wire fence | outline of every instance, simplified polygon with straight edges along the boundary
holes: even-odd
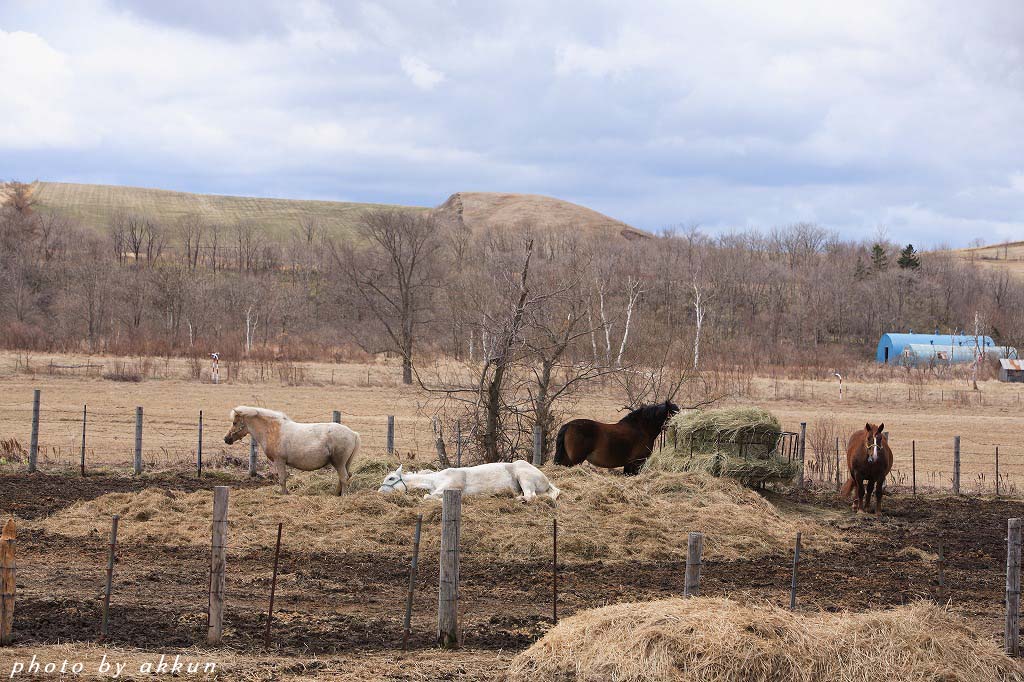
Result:
[[[5,424],[0,436],[0,471],[17,472],[29,467],[35,440],[35,466],[41,470],[77,469],[133,470],[137,452],[143,470],[199,471],[200,454],[203,468],[248,469],[262,473],[270,469],[263,456],[251,463],[246,443],[227,446],[223,441],[227,423],[203,411],[142,410],[140,441],[136,437],[140,425],[135,406],[94,408],[50,405],[42,400],[37,411],[31,399],[0,402],[0,423]],[[1024,493],[1024,446],[1019,442],[1002,443],[993,438],[957,436],[953,423],[918,433],[905,430],[888,435],[895,462],[887,482],[888,488],[935,492],[945,490],[967,494],[994,494],[1014,496]],[[431,464],[437,456],[436,436],[429,419],[340,411],[341,421],[360,433],[362,456],[388,456]],[[803,471],[806,481],[841,484],[845,481],[845,438],[836,438],[830,446],[811,436],[805,442]],[[776,454],[791,461],[797,455],[799,434],[786,431],[776,445]],[[452,428],[444,436],[447,453],[467,451],[466,464],[472,463],[467,441],[459,448]],[[953,442],[960,437],[958,467]],[[321,420],[331,420],[335,411],[326,411]]]

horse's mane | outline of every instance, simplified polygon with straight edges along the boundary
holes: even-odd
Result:
[[[252,417],[259,416],[267,418],[287,421],[291,421],[289,417],[284,413],[266,408],[242,405],[234,407],[230,414],[230,420],[233,422],[237,414],[246,417]]]
[[[644,405],[634,410],[621,419],[618,423],[627,423],[657,426],[663,425],[670,415],[669,412],[669,403],[664,402],[650,405]]]

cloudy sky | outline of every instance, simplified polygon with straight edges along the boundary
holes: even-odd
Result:
[[[711,232],[813,221],[854,238],[872,238],[881,225],[893,240],[928,245],[1024,239],[1024,9],[1018,0],[805,2],[535,2],[390,2],[266,1],[0,0],[0,177],[137,185],[198,192],[435,205],[457,190],[532,192],[573,200],[645,229],[698,223]]]

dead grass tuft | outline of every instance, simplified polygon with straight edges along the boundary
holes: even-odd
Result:
[[[936,680],[954,681],[1022,680],[1022,669],[990,640],[978,636],[963,619],[948,610],[925,602],[890,610],[861,613],[797,613],[767,604],[747,606],[722,598],[695,598],[615,605],[581,613],[563,621],[513,661],[508,678],[512,682],[540,680],[586,682],[612,680],[623,682],[696,681],[706,682],[790,680],[794,681],[841,680],[854,681],[883,680],[890,682]]]
[[[510,496],[475,497],[464,499],[462,543],[465,554],[505,560],[549,560],[551,521],[557,512],[559,522],[560,556],[570,560],[676,561],[685,559],[687,531],[704,531],[707,558],[730,560],[788,553],[795,532],[802,531],[808,550],[831,550],[842,544],[837,533],[814,519],[781,510],[737,482],[696,473],[652,472],[629,478],[585,467],[567,468],[551,466],[544,471],[563,491],[557,509],[541,501],[527,505]],[[231,491],[229,542],[236,549],[271,547],[279,520],[284,524],[284,543],[313,551],[382,553],[407,550],[417,514],[424,514],[424,546],[429,549],[438,543],[441,502],[422,500],[418,493],[381,495],[375,491],[391,464],[369,458],[356,470],[350,494],[338,499],[332,495],[336,478],[325,473],[297,475],[288,481],[293,494],[283,497],[271,486]],[[188,493],[154,488],[135,493],[112,493],[71,506],[36,525],[51,533],[78,536],[104,532],[111,514],[121,514],[120,536],[123,541],[202,546],[210,542],[211,492]]]

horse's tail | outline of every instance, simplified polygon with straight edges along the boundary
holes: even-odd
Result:
[[[840,500],[846,500],[852,492],[855,485],[855,481],[853,477],[849,476],[844,484],[840,493]]]
[[[554,463],[559,465],[568,466],[571,464],[568,459],[565,444],[565,434],[569,426],[569,423],[565,423],[558,431],[556,439],[556,447],[554,459]]]

